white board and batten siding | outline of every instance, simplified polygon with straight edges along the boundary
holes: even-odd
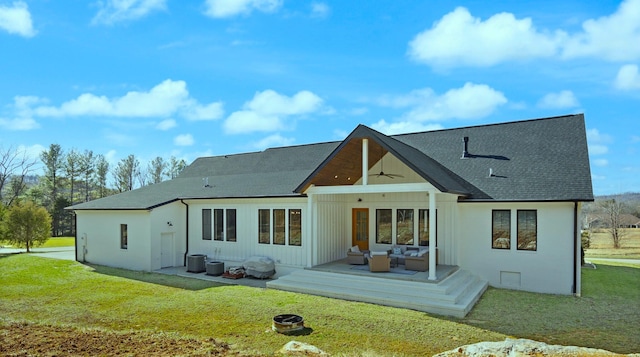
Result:
[[[285,266],[304,267],[307,263],[307,250],[311,243],[306,234],[306,225],[309,224],[307,217],[307,198],[259,198],[261,199],[195,200],[185,200],[189,207],[189,254],[206,254],[209,259],[225,261],[228,265],[239,264],[250,256],[265,256],[274,260],[278,265]],[[262,244],[258,242],[258,213],[259,209],[300,209],[302,218],[302,246],[293,246],[288,244],[280,245],[273,244],[273,235],[270,244]],[[202,240],[202,209],[224,209],[226,218],[226,209],[236,209],[236,242],[226,241],[226,235],[224,241],[208,240]],[[273,229],[273,217],[271,212],[271,229]]]
[[[464,203],[459,205],[460,230],[458,256],[458,264],[461,268],[471,271],[488,280],[490,285],[495,287],[555,294],[572,294],[575,239],[574,220],[574,204],[570,202],[559,202],[557,203]],[[533,251],[517,249],[517,210],[537,210],[537,249]],[[511,226],[510,249],[492,249],[492,210],[511,210]],[[578,268],[576,280],[580,280],[580,272]]]

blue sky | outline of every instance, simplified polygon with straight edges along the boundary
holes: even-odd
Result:
[[[360,123],[389,134],[468,126],[578,113],[585,113],[595,195],[640,191],[640,132],[637,118],[640,111],[640,0],[612,1],[382,1],[190,0],[106,0],[98,1],[0,0],[0,147],[17,149],[35,157],[54,142],[66,149],[89,150],[106,156],[112,164],[132,153],[144,164],[158,156],[183,158],[189,162],[198,157],[261,150],[268,147],[341,140]]]

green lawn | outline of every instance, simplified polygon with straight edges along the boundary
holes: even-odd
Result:
[[[37,247],[51,248],[54,247],[70,247],[74,246],[75,242],[75,238],[73,237],[51,237],[42,245]],[[9,247],[11,245],[6,242],[0,241],[0,245]]]
[[[509,336],[528,338],[559,344],[575,344],[627,353],[640,351],[640,332],[628,326],[637,326],[640,316],[636,306],[640,299],[639,287],[640,268],[598,266],[597,270],[584,270],[584,296],[579,298],[490,289],[467,318],[459,320],[443,318],[420,312],[265,289],[223,285],[187,278],[101,267],[89,267],[75,262],[41,258],[24,254],[0,257],[0,324],[17,321],[118,331],[136,330],[177,334],[181,336],[205,339],[212,337],[231,344],[234,350],[249,354],[271,355],[292,339],[312,344],[331,354],[412,356],[429,355],[480,341],[497,341]],[[300,336],[287,336],[271,331],[271,318],[281,313],[294,313],[304,317],[307,329]]]

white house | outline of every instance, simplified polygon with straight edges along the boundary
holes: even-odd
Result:
[[[349,248],[355,245],[371,250],[386,250],[395,245],[437,248],[429,250],[428,279],[435,279],[438,266],[454,266],[477,275],[495,287],[559,294],[580,294],[580,239],[579,228],[581,204],[593,199],[584,117],[578,114],[565,116],[389,136],[361,125],[342,141],[266,149],[261,152],[198,158],[175,179],[70,207],[76,213],[78,261],[138,270],[153,271],[164,267],[185,266],[189,254],[200,253],[227,262],[239,262],[253,255],[267,256],[277,261],[277,272],[287,272],[344,259]]]

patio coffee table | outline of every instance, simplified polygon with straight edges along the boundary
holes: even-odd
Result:
[[[398,266],[398,257],[390,256],[389,255],[390,261],[390,267],[392,267],[394,268]]]

